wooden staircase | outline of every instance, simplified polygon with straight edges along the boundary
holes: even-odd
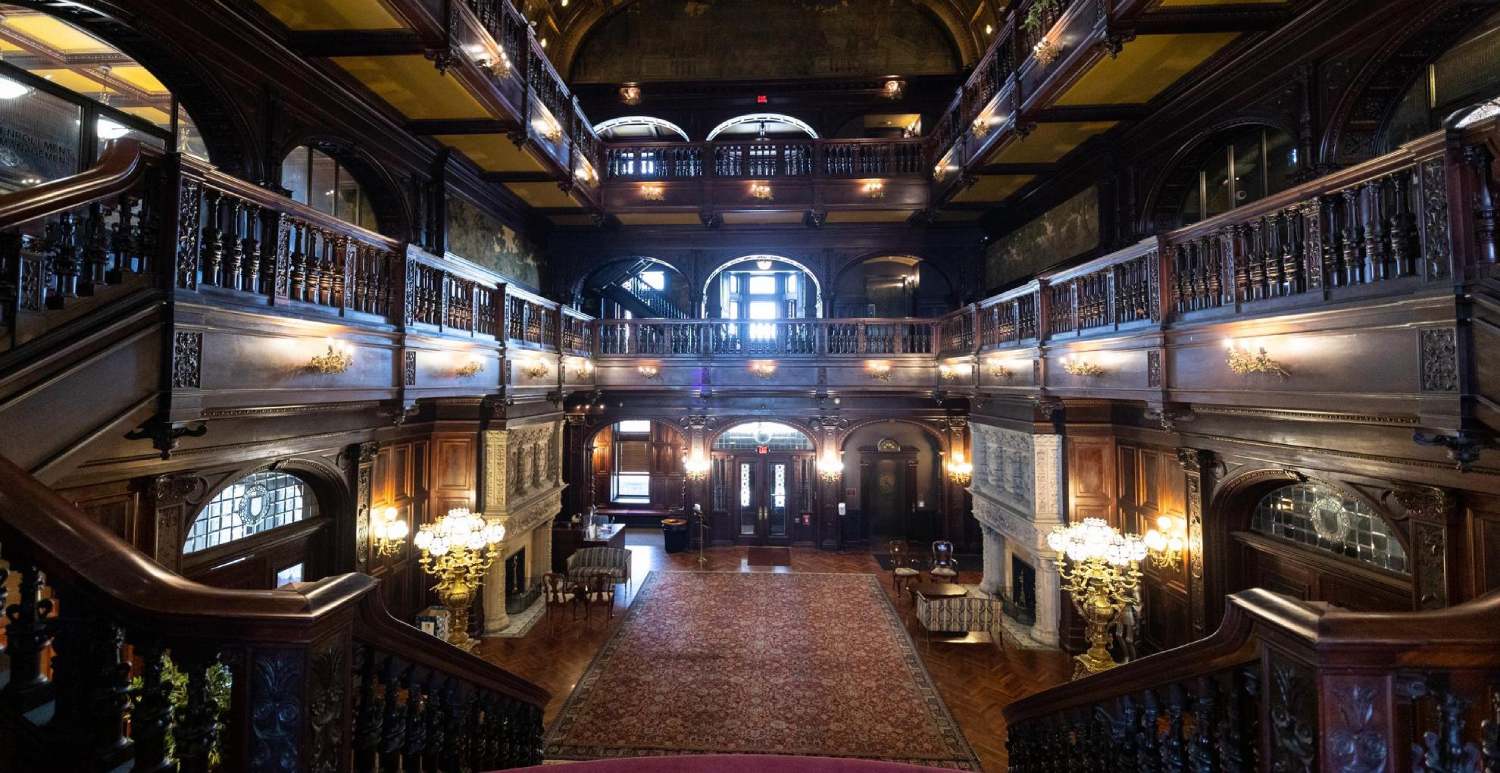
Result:
[[[6,602],[5,657],[0,663],[0,769],[36,771],[302,771],[440,771],[485,770],[539,764],[546,690],[396,620],[387,611],[375,579],[363,574],[339,575],[274,591],[231,591],[191,583],[148,559],[14,464],[0,458],[0,581],[0,588],[15,588]]]

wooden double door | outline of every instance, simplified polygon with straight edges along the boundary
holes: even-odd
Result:
[[[807,486],[813,482],[805,479],[811,454],[770,453],[766,454],[735,454],[728,466],[730,501],[729,511],[736,543],[751,545],[787,545],[791,543],[796,520],[801,517]]]

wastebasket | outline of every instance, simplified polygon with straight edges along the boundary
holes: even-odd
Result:
[[[662,520],[662,526],[666,553],[674,553],[686,551],[688,544],[688,523],[686,519],[678,518],[666,518]]]

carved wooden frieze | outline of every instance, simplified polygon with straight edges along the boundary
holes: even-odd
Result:
[[[174,389],[183,388],[199,388],[201,384],[203,332],[193,331],[176,331],[174,335],[172,357],[172,385]]]
[[[1333,770],[1351,773],[1378,773],[1385,770],[1391,752],[1386,738],[1389,732],[1391,700],[1388,682],[1383,676],[1374,677],[1331,675],[1322,678],[1323,694],[1331,698],[1324,707],[1325,734],[1323,743],[1325,756]]]
[[[248,770],[294,773],[303,769],[301,761],[304,673],[304,654],[295,650],[257,650],[254,654],[250,677],[250,744]]]
[[[346,710],[350,671],[348,667],[348,640],[340,635],[318,647],[312,655],[308,685],[308,731],[311,743],[310,756],[307,768],[311,773],[334,773],[338,770],[344,724],[342,720]]]
[[[1419,352],[1420,356],[1421,389],[1425,392],[1456,392],[1459,387],[1458,361],[1456,339],[1456,331],[1451,328],[1435,328],[1419,330],[1420,342]]]
[[[1265,661],[1267,692],[1267,711],[1270,735],[1270,769],[1286,773],[1314,773],[1317,769],[1318,748],[1317,693],[1314,675],[1310,668],[1282,653],[1267,649]]]

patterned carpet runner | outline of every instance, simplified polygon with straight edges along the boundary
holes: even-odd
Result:
[[[750,753],[862,758],[959,769],[978,769],[976,759],[931,682],[896,610],[873,575],[851,574],[690,573],[654,572],[647,578],[625,620],[588,668],[548,734],[544,755],[549,759],[590,759],[671,754]]]
[[[750,546],[747,552],[747,565],[752,566],[790,566],[791,562],[790,548],[781,547]]]

